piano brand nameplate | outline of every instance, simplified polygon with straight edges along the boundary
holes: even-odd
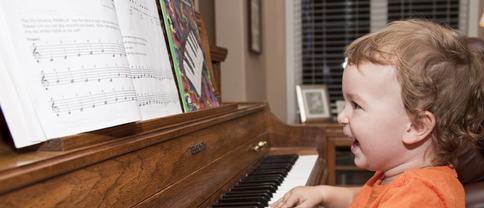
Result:
[[[207,143],[203,142],[201,143],[200,143],[193,145],[189,148],[192,155],[195,155],[203,151],[207,148]]]

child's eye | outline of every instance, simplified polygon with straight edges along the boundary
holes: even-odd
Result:
[[[351,103],[353,107],[353,109],[362,109],[360,105],[353,101]]]

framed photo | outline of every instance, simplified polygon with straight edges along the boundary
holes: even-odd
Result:
[[[325,85],[296,85],[296,92],[300,114],[301,122],[303,123],[307,123],[319,121],[323,121],[329,119],[331,114],[330,114],[328,90]]]
[[[261,53],[262,51],[262,34],[261,13],[261,0],[250,0],[248,1],[249,23],[249,50],[252,52],[257,53]]]
[[[346,102],[343,100],[338,100],[334,103],[336,103],[336,113],[338,114],[342,112],[344,110]]]

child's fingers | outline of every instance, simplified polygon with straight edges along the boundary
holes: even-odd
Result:
[[[270,206],[274,208],[285,208],[292,207],[292,205],[289,205],[288,203],[289,199],[290,201],[291,191],[287,193],[283,196],[283,197],[279,199],[271,205]]]
[[[295,208],[301,208],[314,207],[314,205],[313,205],[308,201],[307,200],[303,202],[294,207]]]
[[[282,198],[281,198],[277,200],[276,201],[269,205],[269,207],[274,208],[279,208],[282,202]]]
[[[292,192],[294,191],[292,190],[285,194],[281,200],[280,207],[277,208],[291,208],[296,206],[299,200]]]
[[[277,200],[272,204],[271,203],[270,207],[275,208],[282,208],[284,207],[285,199],[284,201],[284,196],[285,196],[287,195],[285,195]]]

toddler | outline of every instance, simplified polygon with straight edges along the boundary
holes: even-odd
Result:
[[[468,143],[476,143],[483,138],[484,103],[484,75],[481,62],[476,53],[468,49],[465,39],[451,29],[423,20],[393,21],[383,30],[363,36],[349,45],[346,50],[348,62],[343,74],[343,94],[347,105],[338,117],[338,122],[344,125],[343,133],[353,141],[351,148],[356,166],[376,172],[362,187],[349,188],[329,186],[297,187],[286,193],[284,197],[275,202],[271,207],[308,207],[323,206],[327,208],[336,207],[396,207],[465,207],[464,190],[458,179],[454,169],[456,150],[462,145]]]

